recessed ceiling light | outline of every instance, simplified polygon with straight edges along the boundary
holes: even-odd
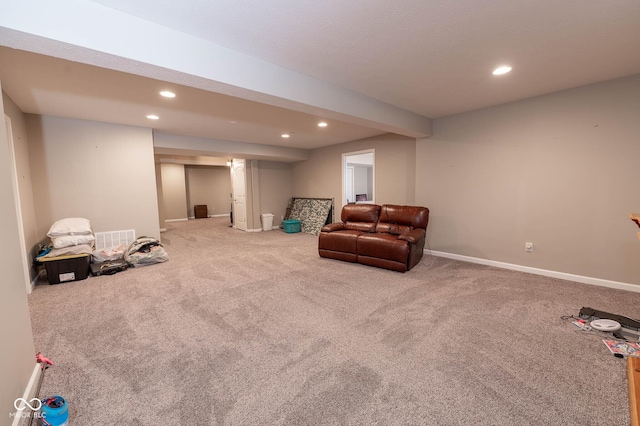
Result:
[[[159,118],[159,116],[152,114],[145,116],[149,119],[154,120],[158,120]]]
[[[289,138],[290,136],[291,135],[285,133],[280,136],[283,138]]]
[[[323,121],[324,122],[320,122],[318,123],[318,127],[327,127],[328,125],[327,123]]]
[[[161,90],[160,95],[167,98],[175,98],[176,96],[176,94],[170,91],[162,91]]]
[[[506,66],[501,66],[497,68],[493,71],[493,75],[500,75],[505,74],[511,71],[513,69],[509,66],[504,65]]]

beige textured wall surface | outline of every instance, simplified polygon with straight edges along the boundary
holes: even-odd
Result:
[[[194,217],[194,205],[208,205],[208,215],[214,215],[229,214],[231,203],[230,193],[232,192],[229,167],[219,166],[197,166],[185,165],[188,215],[190,217]]]
[[[380,204],[396,204],[413,205],[415,200],[415,168],[416,140],[393,134],[387,134],[379,136],[345,143],[322,148],[311,151],[309,160],[293,163],[292,168],[292,195],[296,197],[316,197],[320,198],[333,197],[336,207],[336,220],[339,220],[342,203],[342,154],[375,148],[375,203]]]
[[[4,105],[0,103],[0,174],[0,233],[3,243],[0,247],[0,268],[2,272],[0,283],[0,320],[3,325],[1,334],[2,348],[0,352],[0,424],[10,424],[13,419],[8,414],[16,411],[13,404],[16,398],[22,397],[35,366],[35,355],[29,310],[22,268],[15,266],[21,264],[20,244],[17,226],[18,226],[11,173],[11,162],[4,118]]]
[[[2,91],[5,114],[10,118],[11,122],[16,169],[18,178],[18,184],[20,199],[21,214],[27,255],[28,260],[34,258],[37,253],[37,245],[40,241],[41,237],[38,233],[36,222],[33,192],[31,177],[27,132],[26,127],[26,116],[12,100]],[[37,276],[37,269],[30,263],[29,270],[31,281]]]
[[[246,207],[247,229],[250,230],[256,231],[261,229],[260,208],[260,172],[258,162],[258,160],[245,160],[246,184]]]
[[[156,163],[155,167],[156,190],[158,206],[159,226],[161,230],[166,230],[165,213],[164,199],[162,183],[162,171],[160,163]]]
[[[434,250],[625,283],[640,284],[640,245],[635,235],[638,228],[628,219],[629,213],[640,209],[640,75],[625,78],[435,120],[433,137],[417,141],[416,201],[432,209],[428,237]],[[525,253],[525,242],[534,242],[534,253]]]
[[[273,226],[278,226],[281,222],[281,217],[285,215],[288,204],[291,197],[291,165],[286,163],[263,161],[259,161],[260,178],[259,189],[260,213],[269,213],[274,215],[273,222]]]
[[[90,219],[94,232],[135,229],[137,234],[159,238],[159,222],[156,189],[152,133],[150,129],[81,120],[77,120],[48,116],[27,115],[27,125],[31,170],[38,235],[44,237],[53,222],[66,217],[85,217]]]
[[[163,193],[165,221],[178,220],[182,219],[186,220],[188,218],[187,209],[186,182],[184,165],[180,164],[164,163],[161,166],[161,173]]]

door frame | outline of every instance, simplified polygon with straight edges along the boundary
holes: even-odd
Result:
[[[347,204],[346,199],[346,170],[348,161],[348,157],[364,154],[372,154],[372,199],[366,202],[371,204],[375,204],[375,199],[376,195],[375,186],[376,179],[375,168],[375,149],[371,148],[373,149],[369,149],[352,152],[344,153],[342,155],[341,171],[342,177],[341,182],[342,182],[341,186],[342,194],[341,203],[341,207]],[[354,175],[354,182],[355,180],[355,173]]]
[[[20,198],[19,182],[12,127],[12,123],[10,117],[5,114],[5,122],[10,159],[11,168],[12,184],[14,195],[14,200],[17,218],[23,273],[26,292],[28,294],[32,293],[32,288],[30,274],[28,265],[30,265],[27,255],[24,228]]]

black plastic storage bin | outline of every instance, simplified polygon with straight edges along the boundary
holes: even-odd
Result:
[[[91,256],[87,254],[80,257],[58,259],[54,258],[41,260],[45,267],[49,284],[56,284],[73,281],[83,280],[87,278],[89,273]]]

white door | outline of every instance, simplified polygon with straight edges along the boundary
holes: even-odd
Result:
[[[12,181],[14,193],[20,243],[22,254],[22,266],[27,295],[31,293],[31,287],[29,270],[28,266],[30,263],[27,257],[27,253],[25,241],[24,230],[21,208],[18,181],[17,168],[14,147],[11,120],[6,114],[5,119],[7,138],[11,160],[12,176]]]
[[[346,199],[347,203],[355,202],[355,198],[354,183],[355,183],[354,176],[354,167],[348,166],[346,167],[345,182]]]
[[[246,177],[245,160],[234,159],[230,168],[233,194],[233,227],[239,229],[246,231],[247,229],[246,202]]]

